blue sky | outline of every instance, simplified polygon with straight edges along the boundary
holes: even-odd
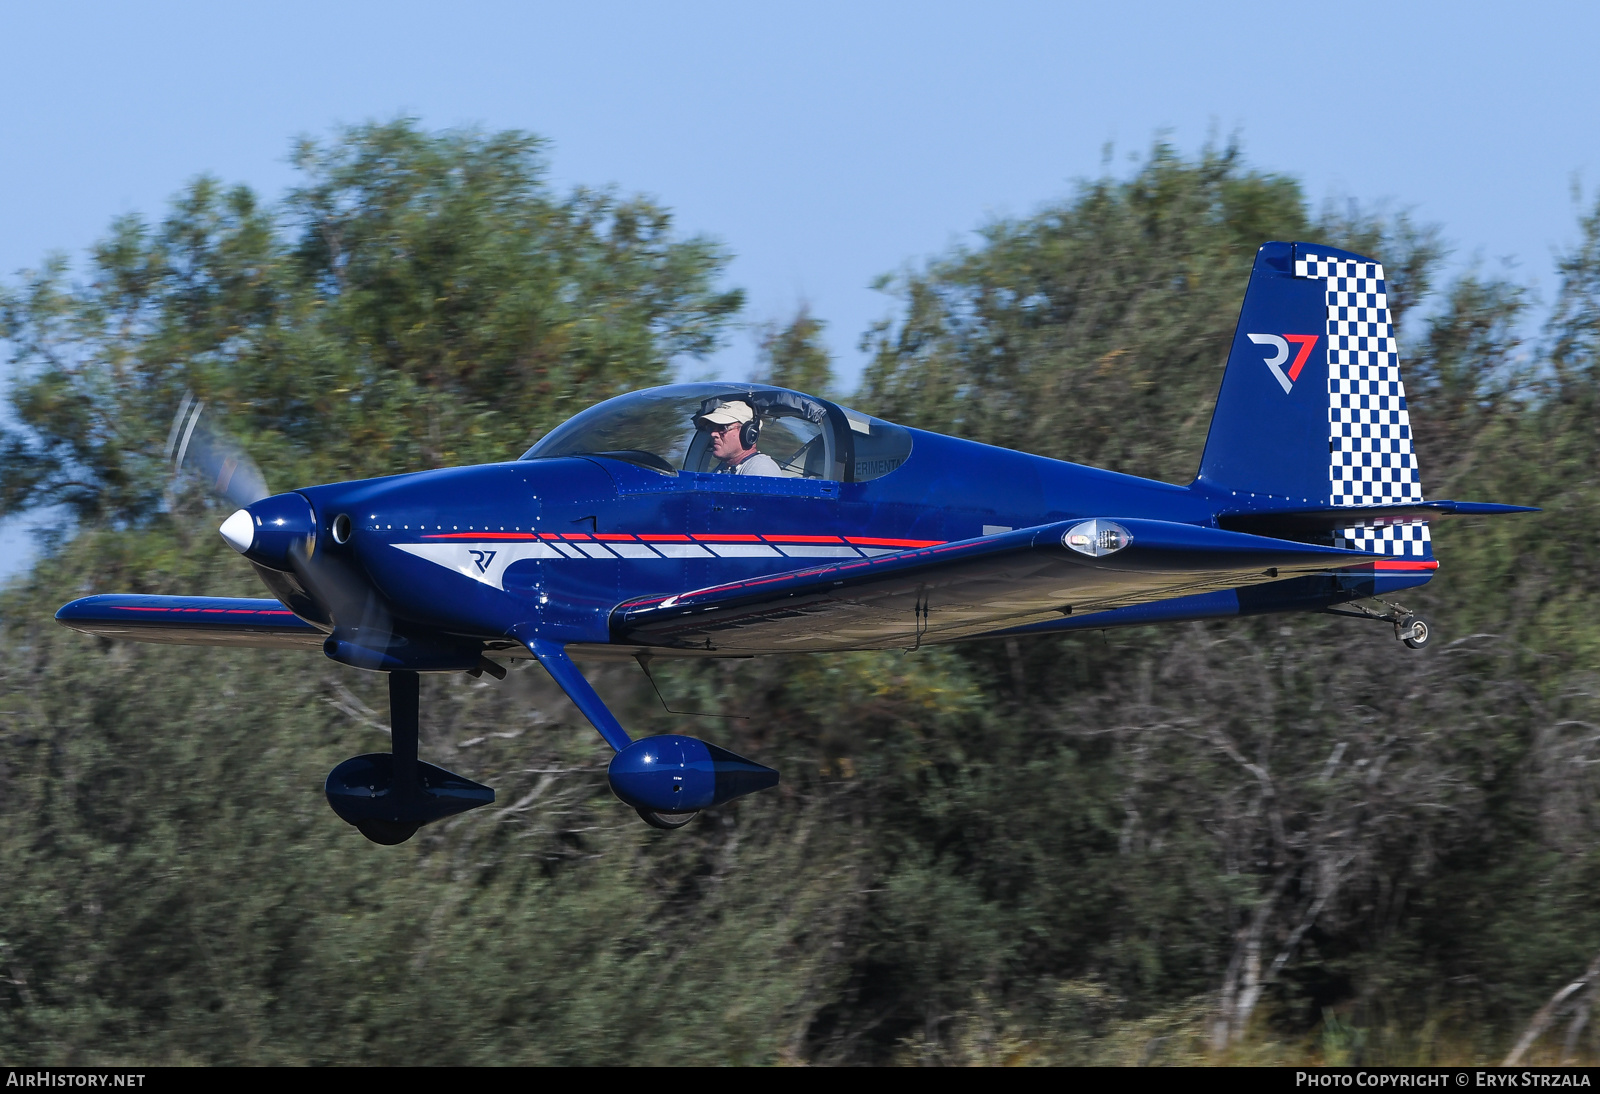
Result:
[[[159,217],[172,193],[203,171],[277,195],[293,178],[285,157],[295,134],[326,135],[334,125],[411,114],[430,127],[522,128],[549,138],[553,180],[649,193],[676,210],[682,230],[716,235],[736,255],[728,279],[749,292],[751,322],[786,319],[803,299],[824,320],[843,375],[859,373],[859,335],[893,305],[868,287],[874,277],[942,251],[994,216],[1026,214],[1101,170],[1109,143],[1116,171],[1161,133],[1184,150],[1237,133],[1252,165],[1301,177],[1313,200],[1385,201],[1442,225],[1460,264],[1507,264],[1550,296],[1554,253],[1574,239],[1574,182],[1592,203],[1600,170],[1600,4],[1220,3],[594,4],[29,4],[4,0],[0,15],[0,277],[32,265],[53,248],[80,254],[119,212]],[[715,359],[688,371],[746,375],[754,337],[741,331]],[[30,540],[14,524],[0,526],[0,577],[27,561]]]

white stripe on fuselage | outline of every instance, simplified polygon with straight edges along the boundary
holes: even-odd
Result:
[[[593,541],[571,542],[485,540],[447,543],[393,544],[396,548],[504,592],[503,578],[506,568],[515,562],[530,559],[632,559],[741,558],[758,557],[827,558],[871,556],[894,553],[899,549],[822,545],[735,543],[672,543],[610,542],[603,544]]]
[[[505,570],[511,563],[527,559],[549,559],[563,556],[548,543],[538,542],[483,541],[463,543],[393,544],[399,549],[475,580],[498,590],[505,591],[502,582]]]

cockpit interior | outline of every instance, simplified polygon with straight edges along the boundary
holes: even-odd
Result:
[[[756,448],[776,462],[781,476],[858,483],[890,474],[910,456],[913,436],[908,429],[809,395],[770,386],[717,383],[673,385],[623,394],[582,412],[547,434],[520,458],[527,460],[582,455],[619,459],[666,475],[717,471],[709,430],[701,426],[701,416],[717,405],[738,400],[751,406],[760,424]]]

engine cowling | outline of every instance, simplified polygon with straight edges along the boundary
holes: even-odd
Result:
[[[614,794],[627,804],[641,810],[670,814],[686,814],[721,804],[738,797],[779,784],[779,773],[720,747],[689,736],[670,734],[642,738],[615,754],[608,768],[608,780]]]

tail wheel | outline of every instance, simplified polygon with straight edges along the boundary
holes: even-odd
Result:
[[[674,830],[682,828],[690,822],[698,815],[698,811],[686,813],[669,813],[650,811],[639,807],[635,812],[651,827],[664,830]]]
[[[1408,648],[1415,649],[1422,649],[1427,645],[1431,637],[1431,624],[1421,616],[1409,616],[1397,625],[1397,635]]]

